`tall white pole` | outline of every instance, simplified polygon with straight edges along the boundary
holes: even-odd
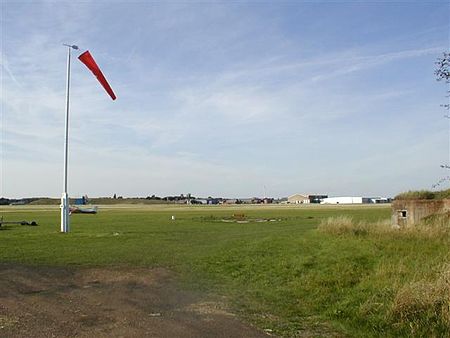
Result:
[[[65,133],[64,154],[64,158],[63,191],[61,201],[61,233],[69,233],[69,208],[68,185],[68,152],[69,130],[69,106],[70,84],[70,75],[71,53],[72,46],[66,45],[68,47],[67,58],[67,72],[66,93],[65,116]]]

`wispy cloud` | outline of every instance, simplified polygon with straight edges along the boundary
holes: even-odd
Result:
[[[117,3],[110,5],[100,2],[42,2],[28,5],[8,3],[4,47],[2,51],[3,93],[0,99],[4,110],[5,184],[4,192],[10,195],[59,195],[61,168],[63,135],[66,50],[59,44],[72,41],[92,51],[118,95],[117,102],[111,102],[91,74],[73,59],[70,143],[71,155],[71,191],[75,194],[105,195],[115,193],[128,195],[163,194],[184,192],[247,196],[261,193],[265,184],[273,194],[286,195],[294,190],[343,193],[369,190],[373,193],[390,192],[404,186],[395,182],[395,177],[401,177],[401,165],[392,166],[389,184],[376,186],[375,180],[381,180],[385,164],[401,155],[403,149],[413,149],[410,158],[425,158],[427,163],[438,161],[439,151],[422,153],[428,147],[438,147],[440,137],[432,138],[426,145],[419,142],[437,126],[424,116],[439,114],[439,97],[430,67],[428,83],[418,76],[405,81],[391,71],[399,63],[411,69],[440,53],[447,40],[430,28],[445,22],[426,22],[411,33],[424,38],[415,45],[405,39],[405,34],[392,31],[396,44],[366,39],[364,45],[356,43],[349,47],[345,33],[333,34],[328,38],[343,42],[341,47],[324,49],[318,36],[308,28],[314,18],[299,20],[284,7],[276,8],[276,15],[265,5],[253,7],[247,4],[189,4]],[[356,16],[335,17],[333,22],[320,21],[329,32],[342,21],[366,14],[355,7]],[[412,182],[424,167],[411,161]],[[397,150],[388,154],[389,140],[395,140]],[[387,78],[382,81],[375,76],[382,70]],[[309,4],[298,4],[291,8],[309,8]],[[422,43],[426,36],[433,38],[429,44]],[[43,177],[39,182],[32,182],[36,176]],[[349,184],[362,185],[359,190]],[[371,181],[363,175],[374,175]]]
[[[0,63],[0,67],[2,67],[2,70],[6,72],[6,73],[13,82],[16,85],[20,87],[21,85],[16,78],[12,72],[8,64],[8,61],[6,55],[3,54],[5,53],[1,53]]]
[[[358,56],[354,57],[348,56],[339,60],[331,65],[338,66],[336,70],[332,71],[328,71],[324,74],[318,74],[311,79],[314,81],[323,81],[332,78],[366,70],[375,67],[384,65],[392,62],[399,61],[411,58],[415,58],[427,55],[435,55],[442,52],[444,46],[439,47],[432,47],[410,50],[405,50],[397,51],[375,55],[363,56]]]

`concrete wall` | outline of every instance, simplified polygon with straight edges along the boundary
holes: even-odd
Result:
[[[424,218],[433,214],[443,213],[450,211],[450,199],[444,199],[442,200],[394,200],[392,204],[392,224],[397,226],[404,227],[412,226],[417,223]]]

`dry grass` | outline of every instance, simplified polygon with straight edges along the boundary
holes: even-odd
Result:
[[[379,275],[379,279],[388,279],[392,281],[392,294],[387,302],[375,303],[368,302],[362,310],[367,312],[380,310],[374,305],[379,304],[381,309],[386,303],[387,314],[385,318],[400,336],[423,337],[450,337],[450,264],[447,263],[437,270],[439,274],[430,277],[429,269],[425,268],[412,271],[410,266],[404,266],[392,257],[392,267],[382,267]],[[390,219],[373,223],[362,221],[356,221],[349,217],[343,216],[327,218],[320,223],[318,227],[319,231],[333,235],[346,237],[353,236],[364,236],[369,240],[378,243],[388,242],[397,244],[400,249],[404,242],[411,243],[411,241],[419,243],[433,242],[448,246],[450,238],[450,213],[429,216],[416,226],[405,228],[398,228],[391,226]],[[409,275],[406,280],[396,279],[396,275],[405,277]],[[422,254],[418,251],[418,258]]]
[[[447,265],[434,281],[421,281],[408,284],[402,287],[396,294],[391,310],[391,317],[397,327],[408,328],[410,336],[424,336],[435,337],[450,336],[450,266]]]
[[[447,214],[434,215],[425,219],[419,224],[413,227],[401,228],[392,225],[390,220],[388,219],[372,223],[365,221],[355,221],[352,217],[344,216],[330,217],[321,221],[317,229],[322,232],[337,235],[343,235],[347,234],[354,235],[367,235],[371,234],[413,237],[428,238],[448,238],[450,235],[450,213],[446,213]]]
[[[418,225],[410,227],[403,229],[399,229],[400,234],[403,234],[407,236],[434,239],[446,240],[450,239],[450,212],[444,214],[433,215],[426,218],[421,221]]]
[[[4,315],[0,315],[0,330],[3,329],[19,324],[19,320],[17,318],[9,316]]]
[[[367,235],[371,233],[382,233],[395,231],[390,224],[390,220],[385,220],[379,221],[375,223],[370,223],[363,221],[356,221],[352,218],[348,216],[339,216],[335,217],[330,217],[325,219],[321,221],[317,229],[322,232],[338,235],[348,234],[359,235]]]

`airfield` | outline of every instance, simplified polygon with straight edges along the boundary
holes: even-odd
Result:
[[[449,331],[443,314],[432,317],[408,317],[410,308],[399,303],[399,295],[404,295],[413,285],[431,283],[439,279],[450,253],[449,236],[398,232],[386,227],[381,231],[371,229],[388,224],[391,214],[390,205],[330,206],[255,205],[235,206],[117,205],[100,205],[97,215],[75,214],[71,216],[71,233],[59,233],[60,206],[1,206],[0,213],[8,220],[36,220],[39,226],[12,225],[0,227],[0,336],[24,337],[75,336],[123,337],[129,336],[176,337],[341,337],[418,336],[427,331],[438,336]],[[350,219],[358,226],[352,230],[324,231],[322,225],[331,219]]]

